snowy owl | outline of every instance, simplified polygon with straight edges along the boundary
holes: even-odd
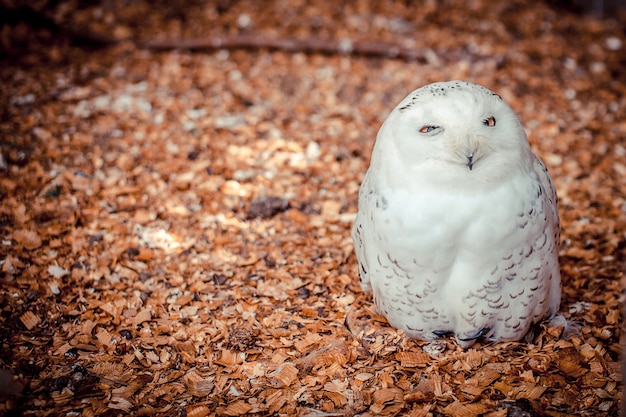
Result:
[[[561,295],[561,282],[558,264],[559,223],[556,192],[546,167],[531,150],[525,133],[516,115],[500,96],[484,87],[463,80],[429,84],[414,91],[398,104],[379,130],[368,169],[359,192],[358,211],[352,231],[358,263],[360,282],[364,292],[372,292],[376,309],[395,327],[403,330],[408,337],[431,340],[444,336],[454,336],[461,347],[466,348],[482,337],[493,342],[522,340],[532,324],[558,312]]]

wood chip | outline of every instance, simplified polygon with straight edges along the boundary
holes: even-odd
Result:
[[[224,415],[231,416],[238,416],[245,415],[252,409],[251,405],[245,402],[240,400],[232,403],[227,406],[222,412]]]
[[[484,414],[491,409],[487,405],[483,404],[476,403],[470,404],[463,404],[459,402],[453,402],[444,408],[444,412],[450,415],[461,417],[476,417]]]
[[[42,239],[36,231],[32,230],[21,229],[14,231],[13,236],[16,242],[27,250],[33,250],[38,248],[42,246]]]
[[[209,407],[203,404],[198,404],[194,405],[191,405],[186,407],[186,412],[188,417],[205,417],[211,414],[211,411]]]
[[[192,369],[184,375],[183,380],[188,392],[192,395],[198,397],[204,397],[208,395],[212,392],[214,385],[214,376],[209,376],[205,377],[200,375],[194,370]]]
[[[31,330],[39,324],[41,323],[41,319],[31,311],[26,311],[20,318],[20,320],[25,327],[29,330]]]
[[[277,367],[274,371],[268,374],[269,383],[275,387],[289,387],[297,378],[298,374],[298,370],[293,364],[287,363],[283,363]]]
[[[432,360],[430,356],[422,352],[400,352],[395,355],[396,360],[400,361],[401,366],[406,367],[414,367],[425,366],[432,362]]]

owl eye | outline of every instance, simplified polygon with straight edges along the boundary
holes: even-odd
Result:
[[[429,125],[425,125],[421,127],[419,131],[421,133],[430,133],[438,129],[440,127],[438,126]]]
[[[494,127],[496,125],[496,121],[495,117],[491,116],[483,120],[483,124],[486,126],[490,127]]]

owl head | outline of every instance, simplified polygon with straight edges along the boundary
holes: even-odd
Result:
[[[501,180],[511,173],[532,168],[532,155],[526,135],[519,120],[511,108],[499,95],[479,85],[463,81],[450,81],[430,84],[413,91],[395,107],[379,131],[372,156],[372,164],[387,168],[390,175],[400,169],[404,178],[415,179],[418,175],[442,182],[474,181],[478,183],[490,183]]]

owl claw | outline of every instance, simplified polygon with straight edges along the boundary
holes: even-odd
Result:
[[[464,342],[468,341],[472,341],[478,339],[483,336],[489,333],[492,330],[489,328],[483,328],[473,335],[467,338],[459,338],[460,341],[464,341]]]
[[[432,333],[441,338],[444,337],[451,336],[455,333],[454,332],[447,330],[433,330]]]

